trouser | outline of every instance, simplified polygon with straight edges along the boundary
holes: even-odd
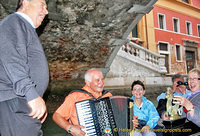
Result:
[[[1,102],[0,103],[0,136],[42,136],[41,123],[38,119],[34,119],[27,115],[30,113],[30,109],[27,103],[26,99],[20,98],[15,98],[13,99]]]

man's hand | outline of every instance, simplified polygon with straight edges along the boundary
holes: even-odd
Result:
[[[28,115],[31,116],[34,118],[41,119],[42,124],[45,120],[47,116],[47,111],[45,103],[43,99],[39,96],[39,97],[36,98],[28,102],[28,106],[29,105],[31,109],[31,113]]]
[[[147,125],[143,127],[141,131],[145,133],[149,131],[150,129],[149,125]]]
[[[80,129],[85,127],[81,126],[79,126],[73,125],[71,130],[71,134],[74,136],[85,136],[85,132]]]
[[[132,119],[133,123],[133,129],[137,128],[139,124],[138,122],[138,118],[137,120],[138,116],[133,116],[133,121]]]

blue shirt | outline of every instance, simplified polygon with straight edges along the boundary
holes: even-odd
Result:
[[[178,95],[178,96],[182,96],[186,98],[187,96],[191,94],[191,91],[190,91],[186,89],[186,93],[185,94],[181,93],[177,93],[176,90],[173,94],[173,96]],[[159,101],[161,99],[165,99],[166,93],[162,93],[157,97],[157,101]]]
[[[146,125],[149,125],[150,129],[152,129],[157,125],[157,121],[161,118],[160,117],[153,103],[146,98],[147,97],[142,96],[142,99],[143,103],[141,108],[139,108],[134,102],[133,110],[134,116],[138,115],[138,119],[144,120],[148,122],[147,123]],[[133,101],[134,100],[134,96],[132,96]]]

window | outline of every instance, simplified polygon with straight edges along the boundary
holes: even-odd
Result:
[[[198,37],[200,37],[200,24],[197,25],[198,33]]]
[[[174,32],[180,32],[180,30],[179,19],[175,18],[173,18],[173,24]]]
[[[183,2],[188,3],[189,3],[189,0],[182,0]]]
[[[176,59],[177,61],[181,61],[181,46],[179,45],[175,45],[176,49]]]
[[[132,33],[132,37],[136,37],[137,39],[138,36],[137,25],[133,28]]]
[[[166,43],[159,43],[159,50],[162,51],[168,51],[168,44]]]
[[[165,22],[165,16],[161,14],[158,15],[159,27],[161,29],[166,29]]]
[[[186,22],[186,30],[188,35],[192,35],[192,26],[191,22]]]

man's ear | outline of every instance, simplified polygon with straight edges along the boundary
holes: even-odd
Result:
[[[85,84],[88,86],[90,86],[90,82],[86,80],[85,79]]]
[[[23,0],[22,4],[22,8],[25,9],[28,7],[29,1],[25,0]]]

